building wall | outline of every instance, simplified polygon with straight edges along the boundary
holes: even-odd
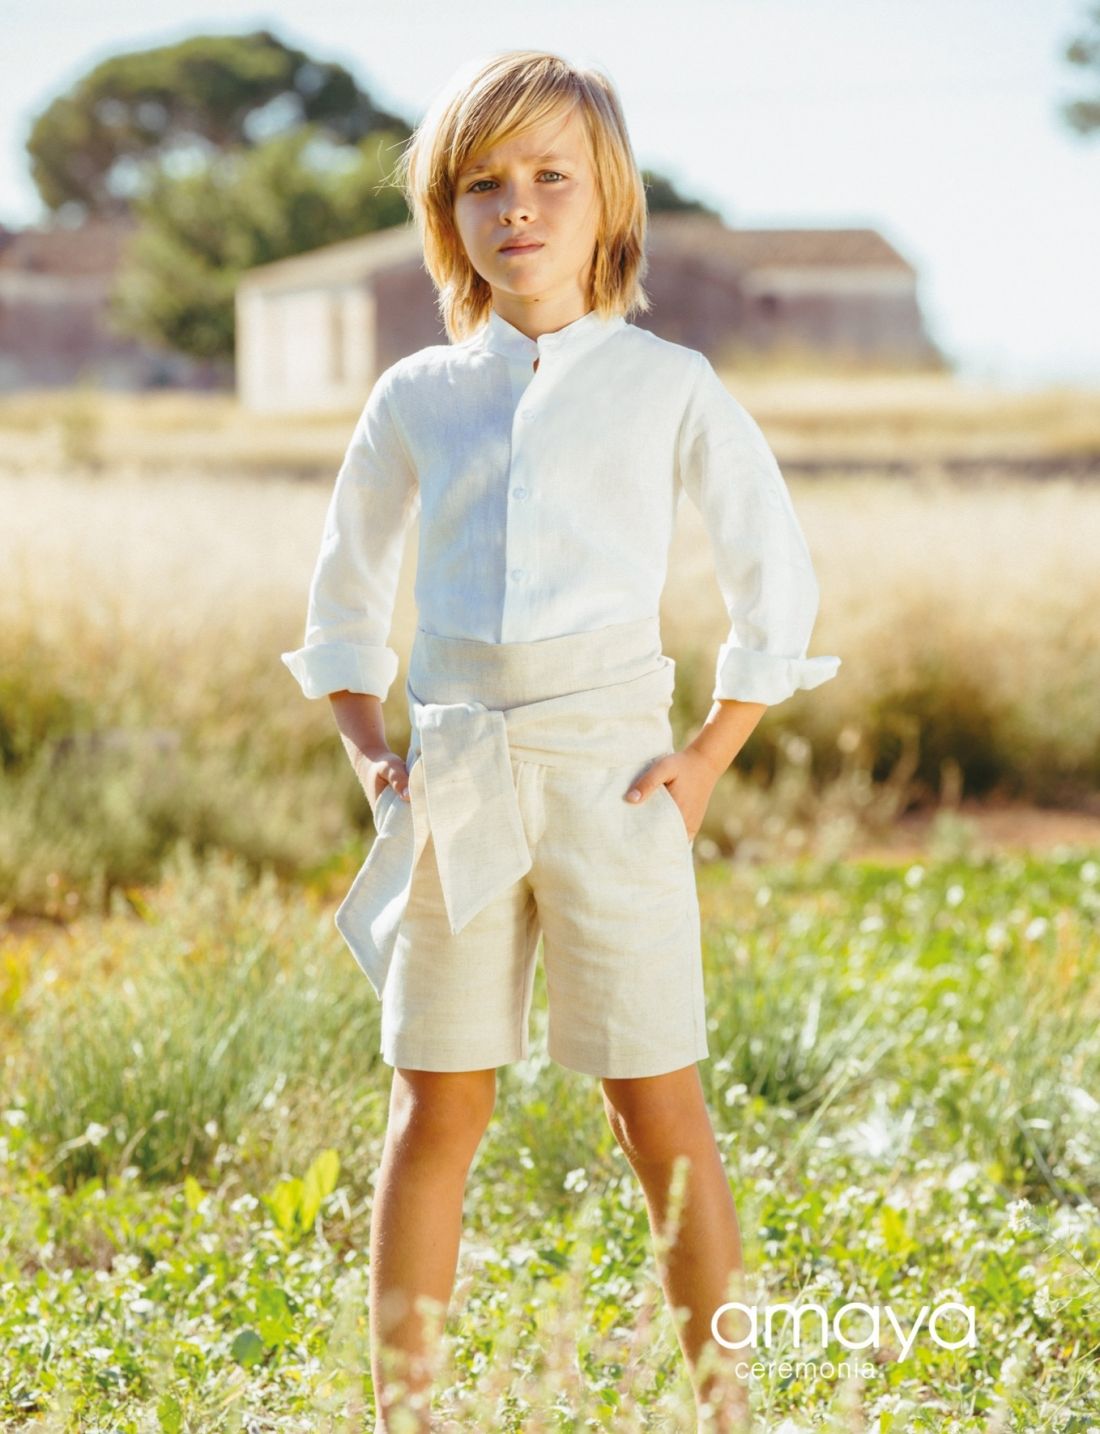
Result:
[[[841,352],[867,359],[909,360],[916,363],[936,361],[938,352],[926,333],[916,293],[915,276],[903,270],[853,268],[835,272],[757,269],[741,279],[745,294],[744,344],[751,349],[767,350],[785,344],[801,344],[825,353]]]
[[[64,387],[87,380],[107,390],[139,390],[167,386],[197,389],[227,389],[233,385],[232,364],[200,361],[181,354],[163,351],[111,331],[106,316],[106,299],[111,282],[97,275],[64,275],[20,270],[0,271],[0,391]]]
[[[237,294],[237,387],[244,406],[255,411],[340,411],[361,405],[375,376],[377,364],[375,294],[366,282],[289,290],[242,285]]]
[[[435,292],[428,275],[419,261],[387,273],[376,285],[376,298],[378,322],[377,356],[379,373],[405,355],[431,345],[447,344],[448,340],[436,305]]]
[[[672,341],[700,350],[714,360],[732,334],[743,330],[746,320],[745,299],[736,274],[721,256],[695,251],[665,252],[655,240],[650,249],[650,266],[643,283],[651,302],[651,310],[633,315],[632,322]]]
[[[434,289],[419,259],[390,269],[382,278],[289,290],[243,283],[237,296],[237,356],[238,390],[244,406],[255,411],[305,412],[352,411],[361,408],[377,375],[403,356],[422,347],[448,342],[435,306]]]
[[[740,350],[765,351],[788,345],[873,358],[930,362],[939,357],[925,330],[912,274],[905,269],[879,268],[798,271],[786,268],[739,271],[718,248],[714,253],[675,242],[665,245],[656,240],[651,247],[650,268],[644,283],[652,305],[650,312],[634,316],[634,322],[672,340],[701,350],[718,366]]]

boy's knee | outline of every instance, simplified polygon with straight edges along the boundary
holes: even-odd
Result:
[[[608,1110],[608,1121],[617,1141],[632,1164],[671,1165],[679,1155],[689,1154],[684,1130],[673,1121],[664,1121],[647,1114],[637,1117],[624,1117],[620,1111]]]
[[[705,1153],[714,1137],[696,1088],[694,1070],[690,1076],[646,1081],[604,1081],[604,1107],[610,1127],[618,1142],[632,1162],[671,1164],[678,1156]]]
[[[457,1147],[460,1152],[478,1144],[494,1111],[496,1096],[496,1070],[492,1069],[464,1072],[439,1072],[397,1068],[395,1072],[391,1097],[390,1128],[399,1139],[433,1143],[437,1148]]]

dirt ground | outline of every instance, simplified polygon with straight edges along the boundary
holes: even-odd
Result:
[[[1060,846],[1100,849],[1100,814],[1018,805],[993,806],[963,802],[952,814],[972,830],[975,851],[1044,853]],[[942,820],[943,813],[910,813],[899,819],[886,838],[869,844],[855,846],[849,854],[854,859],[892,861],[908,860],[926,855],[938,820]]]
[[[1094,851],[1100,860],[1100,815],[1019,805],[993,806],[964,802],[952,812],[972,833],[972,851],[976,856],[997,852],[1026,852],[1041,854],[1063,846]],[[937,821],[943,812],[911,813],[899,819],[886,838],[867,843],[855,843],[846,855],[852,860],[878,861],[890,864],[929,858]],[[0,916],[0,938],[25,936],[37,930],[55,935],[64,930],[64,923],[39,916]]]

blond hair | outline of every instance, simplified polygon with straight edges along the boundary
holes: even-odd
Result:
[[[601,317],[649,310],[650,304],[641,282],[645,274],[646,202],[644,184],[636,163],[618,97],[610,80],[596,69],[575,67],[556,54],[531,49],[498,52],[472,70],[460,69],[430,107],[398,161],[395,180],[403,192],[420,234],[425,266],[434,284],[444,328],[452,342],[462,341],[486,322],[492,303],[491,287],[470,264],[453,218],[457,177],[470,158],[485,149],[554,117],[579,110],[585,122],[590,155],[600,194],[600,213],[588,301]]]

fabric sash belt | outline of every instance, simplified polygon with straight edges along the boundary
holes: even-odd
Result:
[[[577,769],[648,763],[669,747],[668,710],[673,699],[675,662],[662,652],[656,618],[540,642],[496,645],[442,638],[418,629],[407,687],[412,733],[408,758],[415,866],[431,832],[450,929],[454,934],[533,865],[519,806],[512,765],[514,759]],[[422,673],[433,691],[446,695],[448,670],[456,674],[455,691],[479,691],[487,700],[421,700],[416,688]],[[569,687],[579,679],[587,684],[569,691],[553,690],[565,677]],[[472,648],[477,675],[464,668]],[[533,700],[513,700],[525,689],[535,694]],[[511,694],[512,702],[494,706],[495,699]]]
[[[657,616],[534,641],[493,643],[439,636],[418,627],[410,653],[407,691],[410,726],[408,803],[387,784],[374,807],[375,835],[367,856],[335,916],[335,923],[380,998],[391,966],[417,865],[431,834],[450,930],[455,933],[534,864],[522,821],[512,764],[518,760],[577,769],[578,781],[594,767],[624,767],[624,786],[657,757],[673,750],[669,711],[673,699],[675,661],[663,653]]]

